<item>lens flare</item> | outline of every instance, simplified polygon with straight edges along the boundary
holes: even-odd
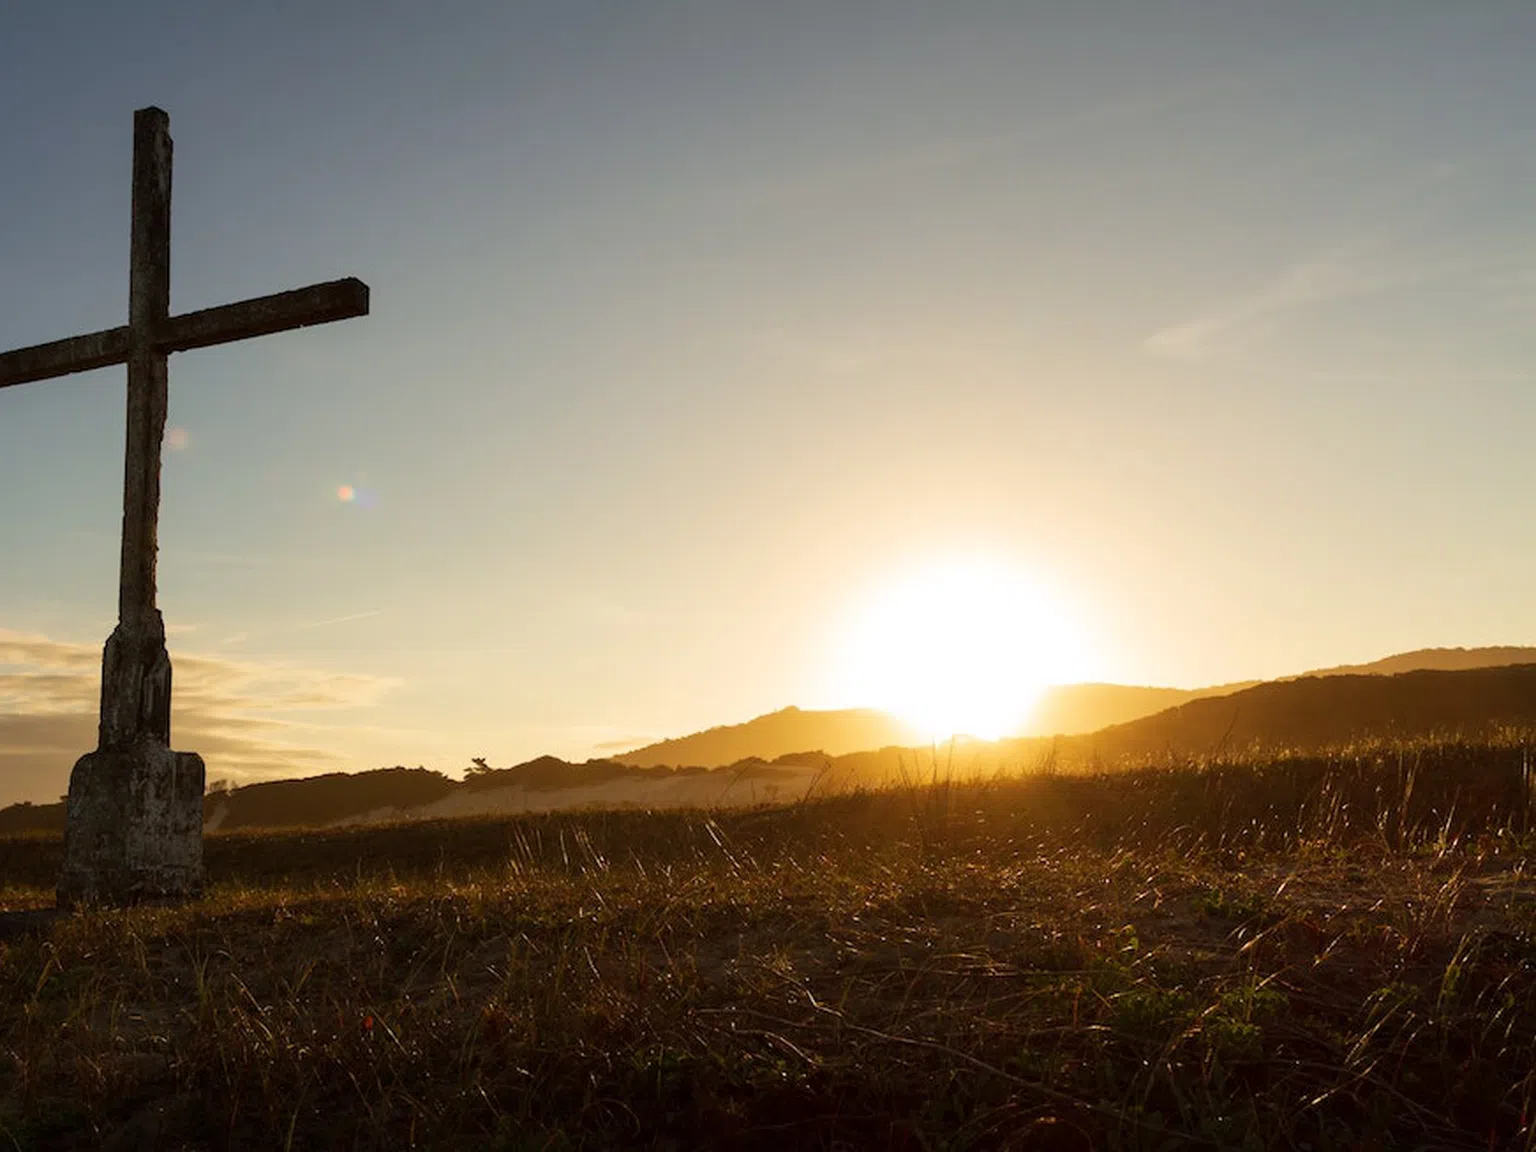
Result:
[[[337,490],[337,497],[340,502],[345,503],[352,503],[356,501],[357,497],[357,492],[354,486],[349,484],[342,484]]]

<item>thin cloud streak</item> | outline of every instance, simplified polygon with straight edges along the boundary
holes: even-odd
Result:
[[[310,630],[380,616],[383,610],[369,610],[317,621],[296,626],[297,630]]]
[[[708,199],[755,211],[792,201],[813,201],[841,191],[900,183],[920,177],[989,165],[1010,157],[1037,163],[1042,153],[1060,144],[1076,144],[1086,135],[1151,123],[1198,103],[1229,97],[1234,90],[1265,82],[1253,69],[1214,68],[1135,94],[1085,102],[1046,114],[1022,126],[1006,130],[931,137],[915,144],[847,155],[779,174],[775,180],[758,179],[749,185],[715,186],[708,194]],[[1284,61],[1271,62],[1270,71],[1283,67]]]
[[[1160,329],[1145,340],[1143,349],[1156,356],[1182,360],[1201,360],[1240,350],[1243,344],[1282,316],[1339,299],[1367,295],[1402,283],[1402,278],[1374,269],[1341,251],[1321,252],[1292,264],[1254,292],[1188,320]]]
[[[1212,360],[1242,354],[1258,338],[1275,329],[1282,320],[1337,302],[1452,281],[1469,281],[1465,295],[1480,297],[1493,304],[1514,298],[1530,272],[1529,260],[1503,252],[1491,253],[1463,249],[1406,251],[1391,255],[1369,255],[1359,246],[1320,250],[1289,265],[1259,287],[1224,304],[1215,305],[1192,318],[1154,331],[1142,344],[1143,351],[1157,357],[1188,362]]]

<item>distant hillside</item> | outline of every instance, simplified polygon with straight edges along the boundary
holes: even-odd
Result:
[[[807,710],[791,707],[735,725],[722,726],[614,755],[615,762],[641,767],[672,765],[727,766],[748,758],[774,759],[795,752],[818,751],[833,757],[893,746],[918,746],[924,739],[891,715],[874,709]],[[1025,737],[1077,736],[1124,724],[1197,700],[1227,696],[1265,683],[1256,680],[1194,689],[1091,683],[1048,687],[1020,734]],[[1398,654],[1371,663],[1316,670],[1285,679],[1360,674],[1388,675],[1415,670],[1458,670],[1536,663],[1536,647],[1432,648]]]
[[[875,709],[809,710],[790,707],[739,724],[719,727],[649,745],[612,757],[618,762],[637,767],[688,765],[724,767],[749,758],[772,760],[796,752],[817,751],[834,757],[892,746],[916,746],[924,742],[922,735],[892,715]],[[1024,735],[1082,734],[1160,711],[1181,703],[1247,686],[1235,685],[1193,690],[1089,683],[1051,687],[1042,695]]]
[[[722,768],[634,767],[603,759],[573,764],[548,755],[511,768],[483,771],[461,782],[422,768],[392,768],[261,783],[207,793],[204,800],[204,830],[211,833],[295,827],[332,827],[381,821],[443,818],[492,813],[538,811],[586,807],[720,807],[794,800],[828,779],[829,757],[799,754],[768,761],[752,757]],[[30,834],[63,834],[66,805],[18,803],[0,810],[0,837]],[[892,748],[888,767],[895,772],[897,750]]]
[[[1260,682],[1249,682],[1198,689],[1131,686],[1102,683],[1088,683],[1054,686],[1046,690],[1022,733],[1026,736],[1077,735],[1147,716],[1196,699],[1227,694]]]
[[[461,786],[440,773],[421,768],[394,767],[353,774],[334,773],[308,778],[258,783],[223,792],[209,792],[204,801],[205,828],[226,831],[294,825],[325,825],[379,809],[407,809],[429,804]]]
[[[1426,670],[1384,675],[1329,674],[1261,684],[1226,696],[1196,700],[1158,714],[1073,739],[1069,750],[1111,761],[1163,755],[1203,755],[1259,748],[1276,748],[1306,751],[1344,745],[1364,738],[1446,736],[1474,739],[1490,737],[1505,729],[1536,730],[1536,664],[1448,671]]]
[[[1369,675],[1393,675],[1404,672],[1422,670],[1455,671],[1536,663],[1536,647],[1503,646],[1474,648],[1428,648],[1395,655],[1364,664],[1344,665],[1307,672],[1304,676]]]
[[[0,810],[0,837],[36,833],[63,833],[65,825],[65,805],[61,802],[40,805],[22,801]]]
[[[889,714],[874,709],[810,710],[788,707],[741,724],[723,726],[642,747],[613,757],[617,762],[635,767],[653,767],[667,765],[725,766],[751,758],[770,760],[789,753],[817,751],[833,756],[892,745],[914,745],[922,742],[921,735]]]
[[[510,768],[480,771],[461,782],[422,768],[399,768],[262,783],[208,794],[204,807],[205,828],[216,831],[344,824],[584,807],[719,807],[783,801],[850,788],[915,782],[939,772],[963,775],[1027,769],[1051,758],[1066,769],[1095,763],[1132,764],[1166,756],[1194,757],[1268,749],[1310,752],[1375,737],[1459,737],[1476,741],[1510,728],[1536,732],[1536,662],[1504,666],[1361,675],[1337,669],[1299,678],[1196,692],[1106,685],[1075,685],[1058,691],[1045,714],[1063,727],[1099,709],[1150,707],[1167,700],[1179,701],[1174,707],[1085,734],[911,746],[910,734],[882,713],[866,710],[826,713],[788,709],[749,723],[705,732],[620,757],[572,764],[547,755]],[[0,810],[0,835],[62,832],[64,805],[18,804]],[[758,747],[764,732],[783,743],[825,744],[827,733],[842,741],[831,749],[740,756],[725,766],[687,765],[716,749]],[[1530,648],[1411,652],[1363,667],[1394,667],[1403,662],[1467,662],[1536,655]],[[683,767],[657,763],[666,749],[672,749]]]

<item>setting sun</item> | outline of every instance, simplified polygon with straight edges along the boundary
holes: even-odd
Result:
[[[1024,575],[987,560],[958,560],[934,564],[895,581],[872,595],[850,630],[841,661],[839,694],[892,712],[929,738],[941,739],[961,734],[995,740],[1018,730],[1046,686],[1082,674],[1082,639],[1060,605]]]

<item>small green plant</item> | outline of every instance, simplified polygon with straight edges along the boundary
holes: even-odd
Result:
[[[1218,1014],[1208,1019],[1201,1030],[1212,1056],[1226,1064],[1242,1062],[1255,1062],[1263,1058],[1263,1029],[1257,1024]]]
[[[1117,1034],[1136,1039],[1163,1042],[1187,1026],[1193,1020],[1193,1005],[1191,996],[1183,990],[1142,987],[1129,990],[1113,998],[1109,1024]]]
[[[1255,890],[1245,890],[1229,886],[1222,886],[1206,890],[1197,896],[1195,903],[1198,910],[1208,917],[1240,923],[1264,920],[1269,914],[1269,901],[1265,895]]]

